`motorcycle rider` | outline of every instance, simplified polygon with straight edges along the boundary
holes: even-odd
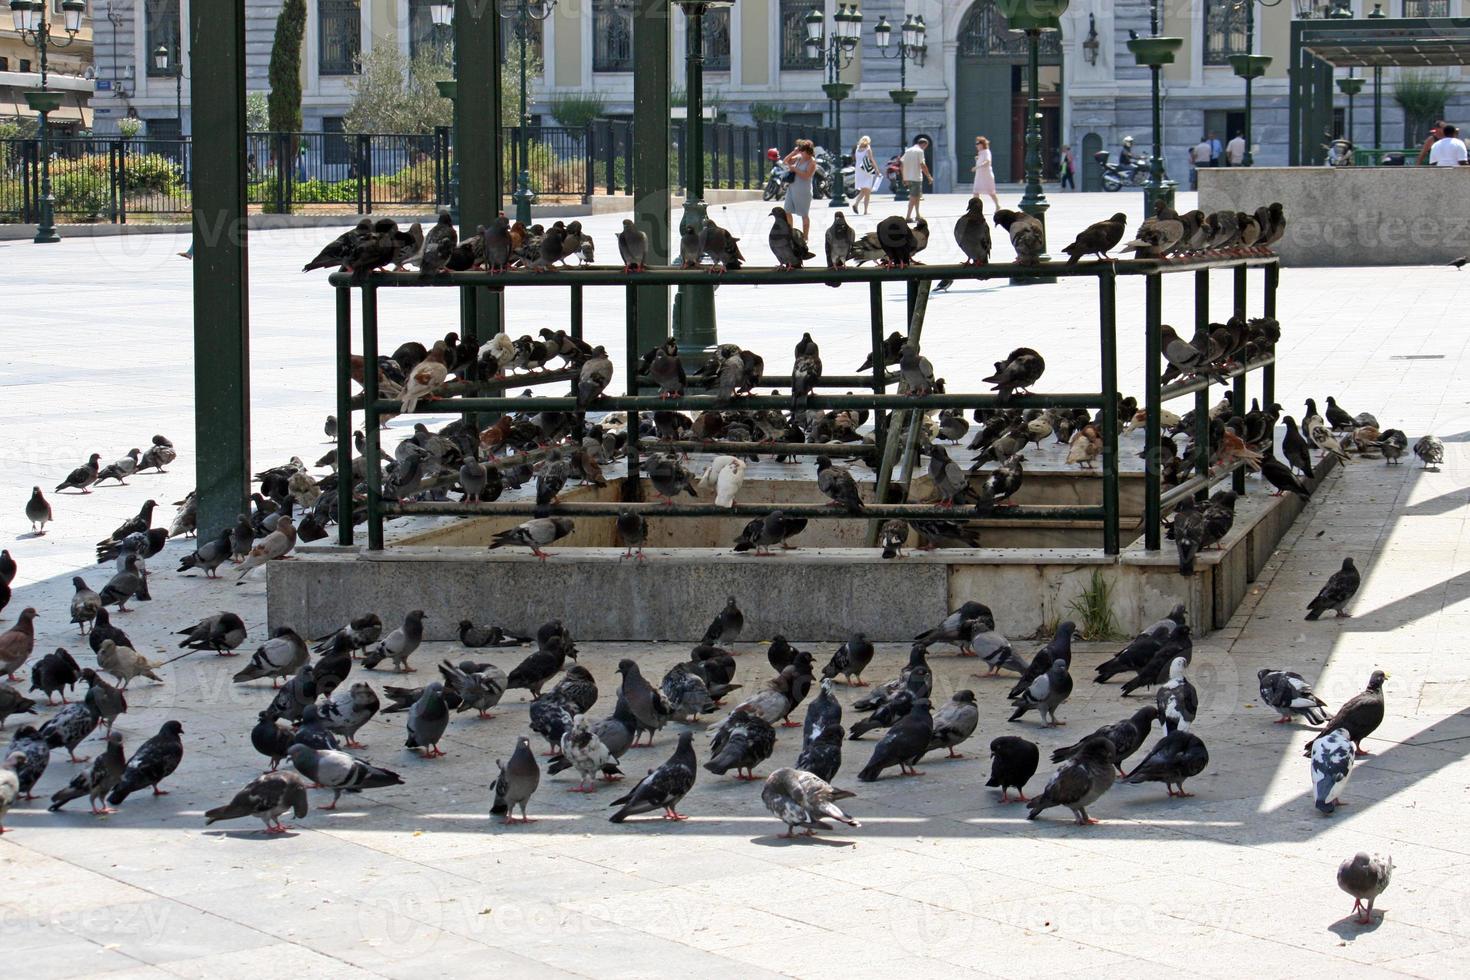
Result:
[[[1132,135],[1125,135],[1121,142],[1121,147],[1118,154],[1120,169],[1129,167],[1133,165],[1134,159],[1132,151],[1134,141]]]

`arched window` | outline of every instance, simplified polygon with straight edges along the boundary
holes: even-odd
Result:
[[[1001,57],[1014,58],[1027,56],[1028,46],[1024,33],[1011,31],[1004,16],[992,0],[978,0],[970,8],[961,24],[958,37],[958,53],[960,57]],[[1047,31],[1040,34],[1039,51],[1042,57],[1061,56],[1061,31]]]
[[[173,67],[181,56],[180,41],[180,13],[179,0],[146,0],[146,42],[145,58],[147,75],[151,77],[173,77]],[[154,53],[161,44],[171,54],[168,63],[160,68],[155,62]]]
[[[628,72],[633,70],[633,45],[632,6],[625,0],[592,0],[593,29],[593,70],[597,72]]]
[[[823,4],[818,0],[780,0],[780,69],[785,70],[804,70],[821,69],[824,60],[820,57],[814,59],[808,56],[805,45],[806,37],[805,18],[811,10],[823,11]]]
[[[1207,65],[1226,65],[1230,56],[1248,54],[1249,41],[1245,32],[1245,4],[1255,0],[1204,0],[1204,52],[1203,63]]]
[[[361,46],[361,17],[359,0],[318,0],[318,69],[321,76],[358,74]]]
[[[706,11],[702,19],[704,64],[705,70],[729,71],[731,62],[731,8],[716,8]]]

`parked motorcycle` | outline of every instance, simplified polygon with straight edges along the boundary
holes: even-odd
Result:
[[[1353,165],[1353,143],[1348,139],[1340,137],[1332,140],[1330,144],[1324,145],[1328,152],[1326,160],[1326,164],[1331,167],[1345,167]]]
[[[1151,157],[1146,154],[1135,155],[1129,164],[1121,165],[1111,161],[1109,151],[1099,150],[1094,155],[1094,159],[1103,169],[1101,180],[1104,191],[1115,192],[1126,186],[1142,187],[1148,182]]]
[[[834,154],[822,147],[816,147],[814,154],[818,167],[813,179],[813,199],[829,199],[831,186],[830,175],[837,167],[838,161]],[[784,165],[779,155],[772,156],[773,151],[767,151],[767,158],[773,160],[763,192],[763,201],[775,201],[784,197],[790,169]],[[843,157],[841,171],[846,196],[852,196],[855,191],[855,168],[850,157]]]

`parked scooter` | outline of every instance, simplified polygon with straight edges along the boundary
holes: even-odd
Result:
[[[1135,155],[1129,164],[1120,165],[1111,161],[1109,151],[1099,150],[1094,155],[1094,159],[1102,168],[1102,186],[1104,191],[1115,192],[1126,186],[1142,187],[1148,182],[1151,157],[1146,154]]]

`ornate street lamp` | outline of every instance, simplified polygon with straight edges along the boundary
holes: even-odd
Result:
[[[814,8],[805,17],[803,22],[806,33],[805,49],[810,59],[824,58],[828,80],[822,87],[832,107],[831,115],[836,139],[839,145],[836,149],[837,162],[836,171],[831,177],[830,207],[839,208],[845,205],[845,180],[842,174],[841,102],[851,94],[852,84],[839,81],[841,71],[852,65],[859,43],[863,16],[855,4],[839,4],[833,18],[833,26],[829,35],[826,31],[825,20],[819,8]]]
[[[1375,65],[1373,71],[1373,144],[1375,149],[1381,148],[1382,94],[1382,65]],[[1381,3],[1375,3],[1372,11],[1367,15],[1367,19],[1384,19],[1388,16]]]
[[[890,98],[900,107],[900,143],[906,147],[908,140],[906,121],[906,108],[915,100],[916,92],[906,88],[906,65],[911,60],[921,68],[927,55],[926,28],[922,15],[906,14],[901,30],[900,42],[896,48],[892,45],[893,26],[883,16],[873,31],[880,54],[887,59],[897,58],[900,63],[900,88],[889,92]],[[899,180],[894,186],[894,201],[904,201],[908,200],[908,188],[906,182]]]
[[[1337,89],[1348,96],[1348,106],[1346,114],[1344,136],[1353,144],[1353,134],[1354,104],[1355,98],[1362,90],[1365,84],[1365,79],[1352,76],[1336,80]]]
[[[39,114],[41,180],[38,229],[33,241],[37,243],[54,243],[60,240],[54,225],[54,204],[50,176],[49,113],[59,108],[63,98],[63,93],[48,91],[48,49],[68,47],[76,39],[86,7],[84,0],[62,0],[64,41],[53,35],[53,25],[48,18],[49,4],[44,0],[10,0],[14,30],[21,39],[34,45],[38,53],[41,88],[25,92],[29,107]]]
[[[175,59],[167,44],[161,43],[153,52],[154,67],[161,73],[174,76],[176,83],[176,118],[181,141],[183,137],[182,94],[183,67],[181,58]]]
[[[1183,39],[1176,37],[1162,37],[1158,35],[1159,23],[1158,0],[1150,0],[1151,37],[1131,38],[1127,44],[1139,65],[1149,67],[1151,74],[1151,95],[1153,138],[1153,155],[1150,168],[1150,177],[1144,188],[1145,217],[1152,217],[1157,201],[1173,209],[1175,182],[1168,180],[1163,160],[1160,72],[1163,65],[1173,63],[1175,54],[1183,46]]]
[[[1025,189],[1019,206],[1022,211],[1035,217],[1045,226],[1045,214],[1049,207],[1042,184],[1041,123],[1039,83],[1039,45],[1042,32],[1060,30],[1059,18],[1068,8],[1070,0],[997,0],[997,6],[1005,17],[1010,31],[1025,33],[1028,46],[1027,81],[1027,112],[1025,138]]]
[[[1244,141],[1245,145],[1242,166],[1253,166],[1252,101],[1252,82],[1263,75],[1273,59],[1268,56],[1253,54],[1255,30],[1254,9],[1256,3],[1271,7],[1278,6],[1281,0],[1239,0],[1244,7],[1245,19],[1246,53],[1238,55],[1231,55],[1228,60],[1235,74],[1245,81]]]
[[[459,154],[457,98],[457,51],[452,36],[449,46],[451,58],[451,78],[437,81],[436,86],[441,97],[450,100],[453,114],[451,130],[452,154],[450,154],[449,177],[447,192],[447,206],[453,220],[459,221]],[[453,0],[435,0],[428,5],[431,23],[435,29],[451,27],[453,23],[454,9]]]
[[[687,19],[686,54],[685,203],[679,226],[681,234],[701,227],[706,215],[706,205],[704,201],[703,84],[703,16],[712,9],[733,7],[733,0],[672,0],[684,13]],[[675,299],[673,332],[681,354],[690,359],[701,359],[719,343],[712,286],[681,286]]]
[[[537,197],[530,187],[528,136],[531,119],[528,96],[527,50],[532,24],[546,20],[553,12],[557,0],[500,0],[499,7],[502,18],[512,21],[519,46],[519,91],[521,115],[517,125],[517,151],[520,164],[517,181],[517,189],[512,196],[515,203],[516,219],[528,225],[532,220],[531,207]]]

